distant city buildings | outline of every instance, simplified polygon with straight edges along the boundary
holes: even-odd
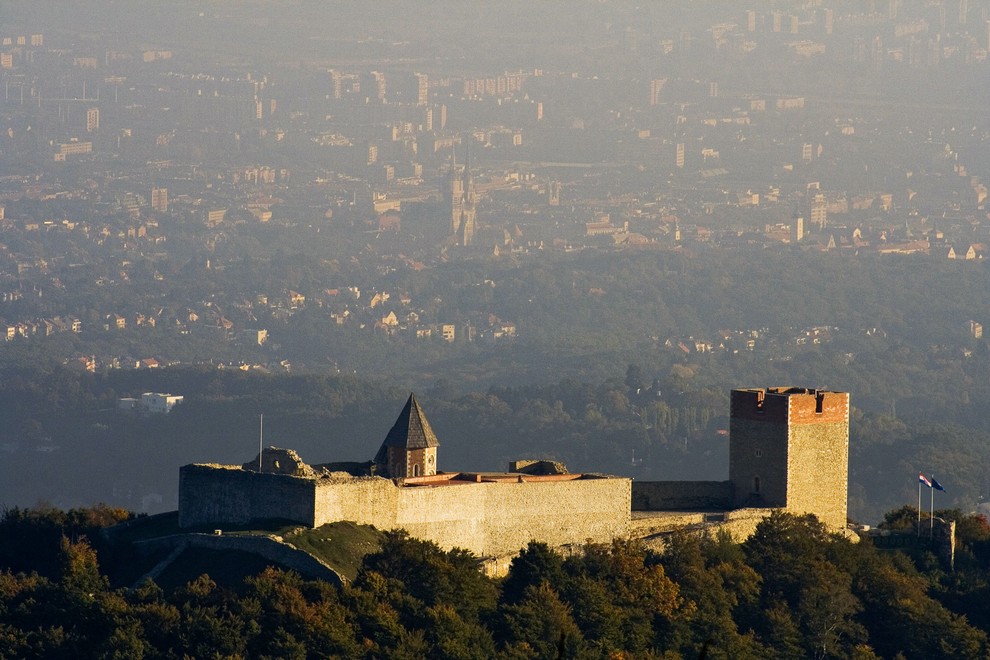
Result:
[[[617,5],[610,30],[581,34],[587,49],[513,31],[511,57],[503,52],[497,26],[475,26],[465,41],[497,44],[477,59],[453,47],[419,60],[423,26],[406,25],[401,38],[386,43],[354,34],[356,49],[383,47],[375,60],[334,54],[284,63],[246,42],[236,68],[185,49],[187,35],[164,34],[152,48],[119,33],[98,44],[48,36],[31,25],[0,32],[0,173],[0,303],[0,317],[11,343],[68,331],[68,319],[86,319],[86,333],[174,332],[185,341],[215,339],[277,370],[282,333],[301,318],[410,341],[501,341],[516,337],[515,325],[487,308],[462,319],[437,311],[441,304],[403,291],[371,308],[345,292],[356,283],[381,294],[394,274],[460,260],[516,261],[584,250],[678,250],[689,260],[706,251],[786,249],[799,254],[900,255],[978,263],[987,252],[988,236],[985,107],[990,21],[986,2],[844,4],[777,2],[752,8],[695,2],[675,24],[638,25]],[[231,256],[242,247],[292,284],[269,289],[230,276],[244,265]],[[267,246],[277,239],[320,252],[314,263],[297,264],[293,247],[274,260]],[[190,301],[159,301],[178,279],[203,284]],[[128,368],[136,361],[122,354],[85,358],[87,365]],[[105,295],[91,305],[74,289],[80,281]],[[228,18],[232,30],[253,17],[247,9]],[[709,337],[685,345],[719,345]],[[659,10],[642,7],[633,20]]]
[[[156,187],[151,189],[151,206],[156,212],[165,213],[168,211],[168,189]]]
[[[99,108],[89,108],[86,112],[86,132],[92,132],[97,131],[100,127],[100,113]]]
[[[649,106],[656,106],[660,105],[662,99],[661,94],[662,91],[667,82],[667,79],[655,79],[650,81],[649,98]]]
[[[66,161],[68,156],[75,156],[93,153],[93,141],[81,141],[74,138],[72,141],[59,144],[58,149],[55,154],[55,161],[62,162]]]

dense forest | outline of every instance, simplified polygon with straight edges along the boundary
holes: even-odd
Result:
[[[984,604],[990,588],[990,529],[985,518],[944,511],[940,515],[958,518],[960,545],[955,572],[947,572],[926,547],[888,550],[830,535],[812,517],[772,514],[744,544],[722,535],[711,539],[674,534],[658,552],[627,542],[589,546],[565,558],[540,543],[531,543],[512,563],[506,578],[490,579],[479,572],[476,558],[461,550],[446,551],[399,533],[386,533],[379,548],[365,556],[355,580],[341,589],[272,567],[254,567],[237,576],[194,575],[181,584],[160,586],[148,580],[133,588],[118,587],[113,577],[128,560],[126,551],[108,544],[99,529],[129,517],[123,510],[96,507],[65,512],[52,509],[7,509],[0,521],[0,658],[160,658],[203,657],[310,658],[326,657],[407,658],[813,658],[986,657],[990,619]],[[909,508],[888,513],[885,524],[895,530],[916,513]],[[224,557],[212,566],[237,564],[237,557]]]

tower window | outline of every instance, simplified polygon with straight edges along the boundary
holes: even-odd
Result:
[[[753,480],[753,492],[758,494],[760,493],[761,483],[760,477],[756,476]]]
[[[420,467],[418,463],[413,465],[413,476],[416,477],[420,476]]]
[[[755,457],[758,458],[762,458],[763,456],[763,450],[761,449],[756,449],[754,452]]]

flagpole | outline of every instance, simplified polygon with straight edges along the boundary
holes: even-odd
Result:
[[[916,528],[917,530],[917,534],[920,538],[921,513],[921,481],[919,478],[918,485],[918,505],[917,509],[918,513],[918,520]]]
[[[934,517],[934,495],[935,489],[933,486],[931,489],[931,499],[930,518],[931,516],[930,525],[930,539],[933,539]],[[932,479],[934,479],[934,475],[932,475]]]

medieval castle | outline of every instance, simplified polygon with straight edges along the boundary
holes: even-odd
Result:
[[[553,461],[516,461],[505,472],[438,472],[439,442],[416,399],[412,394],[372,461],[365,463],[307,465],[291,450],[270,447],[245,465],[190,464],[180,468],[179,523],[182,527],[219,526],[265,519],[287,519],[312,527],[343,520],[389,529],[402,528],[416,537],[433,541],[444,548],[463,547],[488,561],[490,570],[498,571],[532,539],[557,547],[607,542],[617,538],[658,538],[676,528],[724,527],[742,539],[772,510],[814,514],[833,531],[845,531],[847,519],[849,400],[848,393],[797,388],[756,388],[731,391],[729,479],[723,482],[646,482],[596,473],[571,473]]]

